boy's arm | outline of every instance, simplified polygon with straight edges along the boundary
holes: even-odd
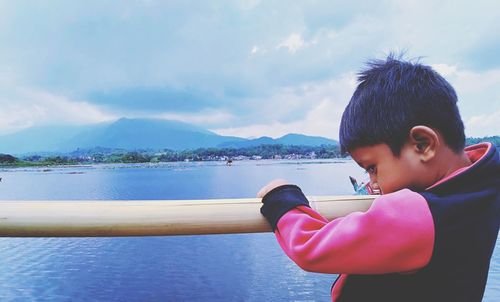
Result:
[[[422,268],[430,262],[434,241],[434,222],[426,201],[422,196],[409,190],[404,190],[378,197],[366,213],[356,212],[330,222],[309,207],[307,199],[298,187],[291,185],[284,185],[271,190],[264,196],[261,211],[271,224],[280,245],[288,256],[304,270],[324,273],[377,274],[396,272],[407,272]]]

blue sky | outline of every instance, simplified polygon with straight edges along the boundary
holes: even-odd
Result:
[[[422,62],[432,66],[448,79],[457,90],[460,108],[468,136],[498,135],[500,116],[500,22],[500,4],[494,1],[346,1],[71,1],[0,1],[0,134],[10,133],[30,127],[51,124],[88,124],[109,121],[122,117],[147,117],[179,120],[199,125],[221,134],[251,137],[266,135],[275,137],[293,132],[337,138],[340,117],[356,85],[356,73],[369,58],[382,58],[390,51],[407,50],[407,57],[423,57]]]

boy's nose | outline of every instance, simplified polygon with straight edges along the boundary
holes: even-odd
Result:
[[[370,186],[371,190],[370,194],[374,194],[377,195],[382,194],[381,190],[377,182],[375,181],[370,181]]]

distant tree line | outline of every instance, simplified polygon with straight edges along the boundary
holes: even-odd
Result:
[[[259,146],[240,148],[203,148],[192,150],[188,150],[178,151],[166,149],[162,150],[140,150],[136,151],[116,150],[106,150],[103,152],[102,148],[91,149],[83,151],[79,150],[68,154],[52,156],[32,155],[23,157],[19,159],[11,155],[5,154],[0,154],[0,164],[12,166],[34,166],[57,165],[87,164],[98,163],[136,163],[190,161],[234,160],[249,159],[266,159],[289,158],[297,159],[304,158],[335,158],[342,157],[339,146],[333,145],[315,146],[271,145],[259,145]]]
[[[500,150],[500,136],[487,136],[489,137],[471,138],[466,138],[466,146],[472,145],[475,144],[482,142],[490,142],[494,145]]]
[[[179,152],[167,150],[157,158],[161,161],[170,161],[189,160],[198,161],[222,158],[234,159],[240,157],[246,157],[251,158],[257,156],[263,159],[283,158],[287,156],[307,156],[317,158],[337,158],[342,157],[339,146],[335,145],[309,146],[301,146],[275,144],[271,145],[263,145],[241,148],[203,148],[192,150],[187,150]]]

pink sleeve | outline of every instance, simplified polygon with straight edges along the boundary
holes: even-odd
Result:
[[[429,263],[432,254],[434,241],[434,225],[432,216],[426,201],[420,194],[405,189],[397,192],[378,197],[366,213],[356,212],[329,222],[317,212],[305,206],[300,206],[288,212],[279,220],[275,234],[280,245],[288,256],[304,270],[325,273],[366,274],[378,274],[396,272],[407,272],[422,268]]]

